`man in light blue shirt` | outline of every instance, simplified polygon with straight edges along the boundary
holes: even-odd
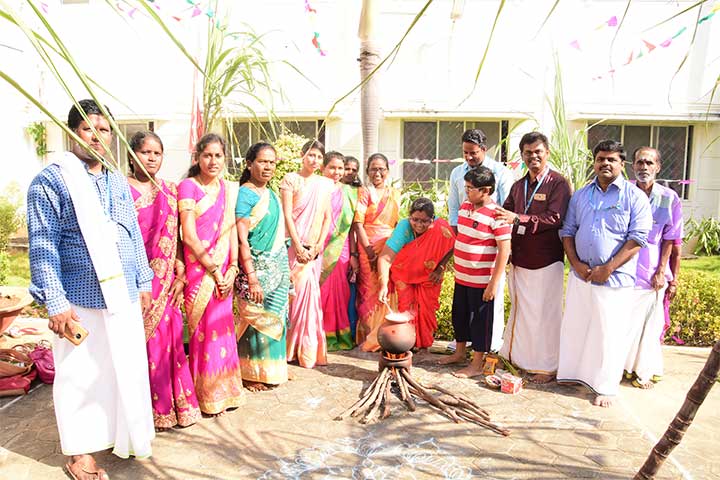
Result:
[[[575,382],[587,385],[596,395],[594,405],[609,407],[618,391],[625,359],[637,329],[641,324],[627,315],[633,304],[633,292],[636,280],[637,254],[646,244],[653,221],[650,205],[646,195],[622,176],[626,154],[620,142],[605,140],[593,149],[595,180],[572,195],[560,234],[571,269],[568,280],[565,309],[561,329],[558,382]]]
[[[471,129],[464,132],[462,136],[462,145],[465,162],[452,170],[449,182],[448,207],[449,216],[448,222],[457,234],[458,213],[460,206],[467,199],[464,176],[469,170],[481,165],[490,169],[495,177],[495,190],[491,196],[494,202],[502,206],[509,193],[514,181],[511,171],[501,163],[486,155],[487,145],[487,137],[481,129]],[[502,345],[504,326],[504,301],[495,301],[494,306],[494,313],[493,336],[491,344],[491,350],[498,351]],[[503,272],[498,285],[498,292],[504,292],[505,286],[505,273]]]
[[[514,179],[511,171],[501,163],[486,155],[487,145],[487,137],[481,129],[471,129],[464,132],[462,139],[463,152],[465,163],[459,165],[452,170],[449,181],[448,207],[449,217],[448,222],[457,232],[458,213],[460,206],[466,199],[464,175],[471,169],[481,165],[490,169],[494,174],[496,181],[496,187],[492,197],[498,205],[502,206],[509,193],[513,183]]]

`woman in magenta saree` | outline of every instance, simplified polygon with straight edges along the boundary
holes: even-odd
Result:
[[[156,429],[165,429],[178,425],[184,427],[194,424],[201,416],[183,345],[183,319],[179,308],[185,279],[185,270],[182,258],[177,258],[178,234],[177,192],[175,184],[154,177],[162,165],[163,147],[160,138],[152,132],[137,132],[129,144],[143,166],[138,166],[133,158],[129,163],[132,177],[128,178],[149,263],[155,274],[152,285],[153,302],[144,319],[154,422]]]
[[[351,294],[348,276],[359,268],[356,244],[352,230],[352,223],[358,198],[357,189],[341,183],[344,173],[344,157],[339,152],[327,152],[323,164],[323,175],[333,180],[334,184],[330,199],[331,212],[329,233],[324,246],[320,284],[325,336],[328,351],[351,350],[354,344],[350,325],[348,304]]]
[[[218,178],[224,168],[225,144],[222,138],[214,134],[207,134],[201,138],[197,145],[194,164],[178,188],[178,207],[182,224],[187,283],[185,290],[185,307],[190,338],[190,370],[193,377],[200,408],[206,414],[222,414],[226,409],[241,406],[244,395],[236,341],[232,300],[233,283],[238,272],[237,262],[238,248],[234,211],[237,195],[237,185]]]
[[[288,173],[283,179],[280,186],[283,211],[287,230],[291,243],[288,253],[291,280],[294,290],[294,296],[291,300],[289,310],[289,326],[287,338],[287,361],[297,360],[299,365],[306,368],[327,364],[327,353],[323,323],[323,315],[319,283],[322,263],[322,251],[329,227],[329,196],[332,183],[329,179],[313,174],[321,165],[324,154],[324,148],[320,142],[310,141],[303,148],[302,169],[298,172]]]

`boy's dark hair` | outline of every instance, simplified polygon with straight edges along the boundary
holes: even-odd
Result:
[[[468,171],[464,176],[464,180],[471,183],[475,187],[490,187],[490,194],[494,193],[495,189],[495,177],[492,171],[487,167],[480,165]]]

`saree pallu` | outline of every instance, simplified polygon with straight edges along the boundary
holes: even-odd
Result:
[[[433,336],[437,326],[436,313],[439,307],[439,299],[442,283],[433,283],[428,277],[442,259],[453,247],[455,239],[455,235],[447,222],[442,219],[436,219],[426,232],[405,245],[396,256],[392,264],[390,272],[390,278],[397,294],[399,311],[410,311],[415,314],[412,321],[416,329],[416,348],[427,348],[431,346],[434,340]]]
[[[400,192],[390,187],[385,187],[383,198],[377,198],[377,193],[373,187],[364,187],[359,191],[358,202],[354,222],[363,224],[367,236],[376,255],[380,255],[388,238],[389,238],[399,219]],[[377,272],[373,271],[364,248],[359,248],[359,260],[360,268],[357,280],[357,299],[358,321],[356,335],[357,344],[367,343],[360,348],[367,351],[379,350],[379,345],[377,341],[377,331],[387,312],[387,307],[378,301],[378,296],[380,285]],[[392,293],[388,298],[391,305],[396,304],[396,296]]]
[[[349,302],[351,294],[348,276],[350,253],[350,239],[349,234],[357,203],[357,190],[347,185],[340,185],[331,195],[331,208],[332,218],[330,230],[324,251],[320,283],[321,287],[321,301],[324,320],[324,328],[327,347],[327,351],[348,350],[353,349],[353,342],[348,311]]]
[[[296,359],[300,366],[307,368],[327,364],[327,350],[324,335],[319,283],[322,263],[321,255],[305,264],[297,261],[295,249],[291,247],[287,252],[295,295],[289,304],[289,329],[287,343],[287,360],[292,361]],[[284,178],[280,188],[284,190],[292,190],[293,196],[292,219],[303,244],[313,245],[319,242],[325,208],[328,208],[330,189],[333,185],[329,179],[314,175],[305,180],[296,173],[290,173]]]
[[[152,283],[152,306],[144,317],[144,323],[154,424],[158,428],[170,428],[176,425],[187,426],[197,422],[201,416],[183,345],[183,321],[180,309],[171,305],[170,289],[175,279],[174,266],[176,257],[178,228],[177,189],[173,183],[159,180],[158,187],[153,186],[149,192],[142,194],[130,186],[149,263],[155,274]]]
[[[185,249],[186,274],[188,283],[185,288],[185,306],[188,322],[190,371],[192,375],[200,408],[203,413],[212,414],[220,413],[227,409],[240,406],[243,402],[243,389],[236,342],[231,295],[223,299],[216,297],[214,280],[189,250]],[[229,266],[231,229],[235,220],[233,209],[236,199],[236,191],[232,190],[233,185],[221,180],[217,192],[205,194],[194,179],[188,178],[179,185],[178,210],[193,209],[195,213],[197,235],[203,245],[224,274]]]
[[[242,270],[236,281],[236,289],[239,313],[236,326],[236,335],[238,339],[238,351],[243,380],[275,385],[288,381],[286,353],[286,323],[288,311],[289,270],[287,252],[284,241],[284,225],[279,201],[276,194],[267,189],[261,198],[247,188],[240,188],[236,213],[237,218],[250,217],[250,228],[248,237],[254,269],[264,295],[263,304],[257,304],[250,301],[248,297],[249,288],[246,274]]]

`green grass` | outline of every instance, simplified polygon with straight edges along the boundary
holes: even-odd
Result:
[[[19,286],[28,287],[30,283],[30,272],[28,254],[26,251],[9,251],[9,266],[6,284],[12,286]]]
[[[700,271],[711,275],[720,281],[720,256],[708,256],[706,257],[700,257],[693,259],[682,259],[680,267],[681,271],[686,270]]]

